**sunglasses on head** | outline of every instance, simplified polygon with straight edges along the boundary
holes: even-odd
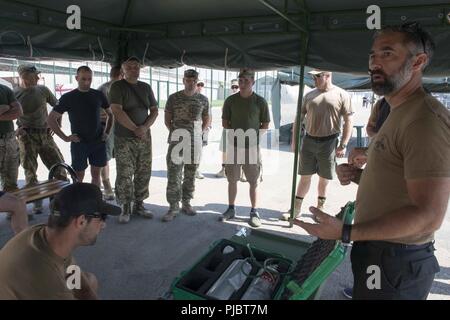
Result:
[[[400,26],[400,31],[412,34],[416,37],[419,37],[422,44],[423,52],[427,54],[425,40],[425,36],[420,24],[421,23],[415,22],[409,22]]]

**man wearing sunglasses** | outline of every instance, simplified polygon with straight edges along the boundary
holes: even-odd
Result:
[[[299,173],[301,176],[294,204],[294,218],[300,215],[303,200],[310,188],[312,175],[319,174],[317,207],[323,211],[326,198],[327,185],[335,176],[336,157],[341,158],[345,156],[346,148],[352,132],[352,109],[350,96],[346,91],[332,84],[332,72],[320,70],[313,70],[308,73],[313,77],[316,88],[307,94],[304,99],[300,112],[301,112],[300,124],[305,123],[306,134],[301,146],[300,153]],[[290,211],[281,215],[280,220],[288,220],[290,216]],[[295,127],[299,124],[295,123],[293,133],[293,147],[295,144]],[[343,119],[343,130],[342,137],[338,143],[341,130],[341,123]]]
[[[102,193],[96,185],[85,183],[75,183],[64,188],[57,194],[51,204],[51,212],[46,226],[42,224],[33,226],[20,233],[10,240],[0,251],[0,299],[37,299],[42,300],[97,299],[97,281],[94,275],[84,272],[79,272],[79,287],[73,278],[77,276],[76,269],[80,270],[73,258],[72,254],[77,247],[83,246],[94,245],[98,235],[105,225],[105,220],[108,215],[120,215],[121,209],[102,200]]]
[[[310,224],[297,220],[293,222],[315,236],[325,239],[339,239],[348,244],[353,241],[351,256],[354,285],[353,299],[426,299],[430,291],[435,275],[440,269],[434,253],[434,234],[443,223],[450,195],[450,113],[439,101],[425,92],[422,86],[423,71],[432,58],[435,46],[431,36],[416,23],[409,23],[398,27],[387,27],[376,33],[369,56],[369,69],[373,92],[384,96],[391,108],[389,116],[383,124],[369,147],[366,167],[362,170],[353,165],[353,158],[359,154],[355,153],[349,158],[349,164],[341,164],[337,170],[341,184],[346,185],[353,181],[359,184],[356,200],[356,212],[353,225],[343,225],[341,221],[316,209],[310,208],[319,224]],[[375,274],[379,278],[375,283],[368,278]]]

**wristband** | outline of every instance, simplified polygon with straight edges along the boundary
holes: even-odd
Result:
[[[351,235],[352,225],[350,224],[344,224],[342,230],[342,243],[345,245],[349,245],[351,241]]]

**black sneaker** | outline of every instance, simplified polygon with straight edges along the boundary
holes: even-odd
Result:
[[[261,226],[262,225],[260,217],[258,213],[259,212],[253,211],[255,212],[250,212],[250,217],[249,222],[248,222],[250,226],[257,228]]]
[[[233,208],[229,208],[219,217],[219,221],[226,221],[234,218],[235,216],[235,209]]]

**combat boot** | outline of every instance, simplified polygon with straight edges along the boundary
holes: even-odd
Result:
[[[131,203],[126,203],[122,205],[122,212],[119,216],[118,221],[123,224],[127,223],[130,221],[131,209]]]
[[[162,221],[164,222],[168,222],[173,220],[177,215],[179,212],[179,202],[175,202],[177,203],[171,203],[168,212],[162,217]]]
[[[184,202],[182,206],[182,207],[181,211],[185,214],[189,216],[195,216],[197,213],[190,204],[189,202]]]
[[[132,213],[139,216],[149,219],[153,218],[153,213],[149,210],[145,208],[143,201],[135,201],[133,208],[133,212]]]

